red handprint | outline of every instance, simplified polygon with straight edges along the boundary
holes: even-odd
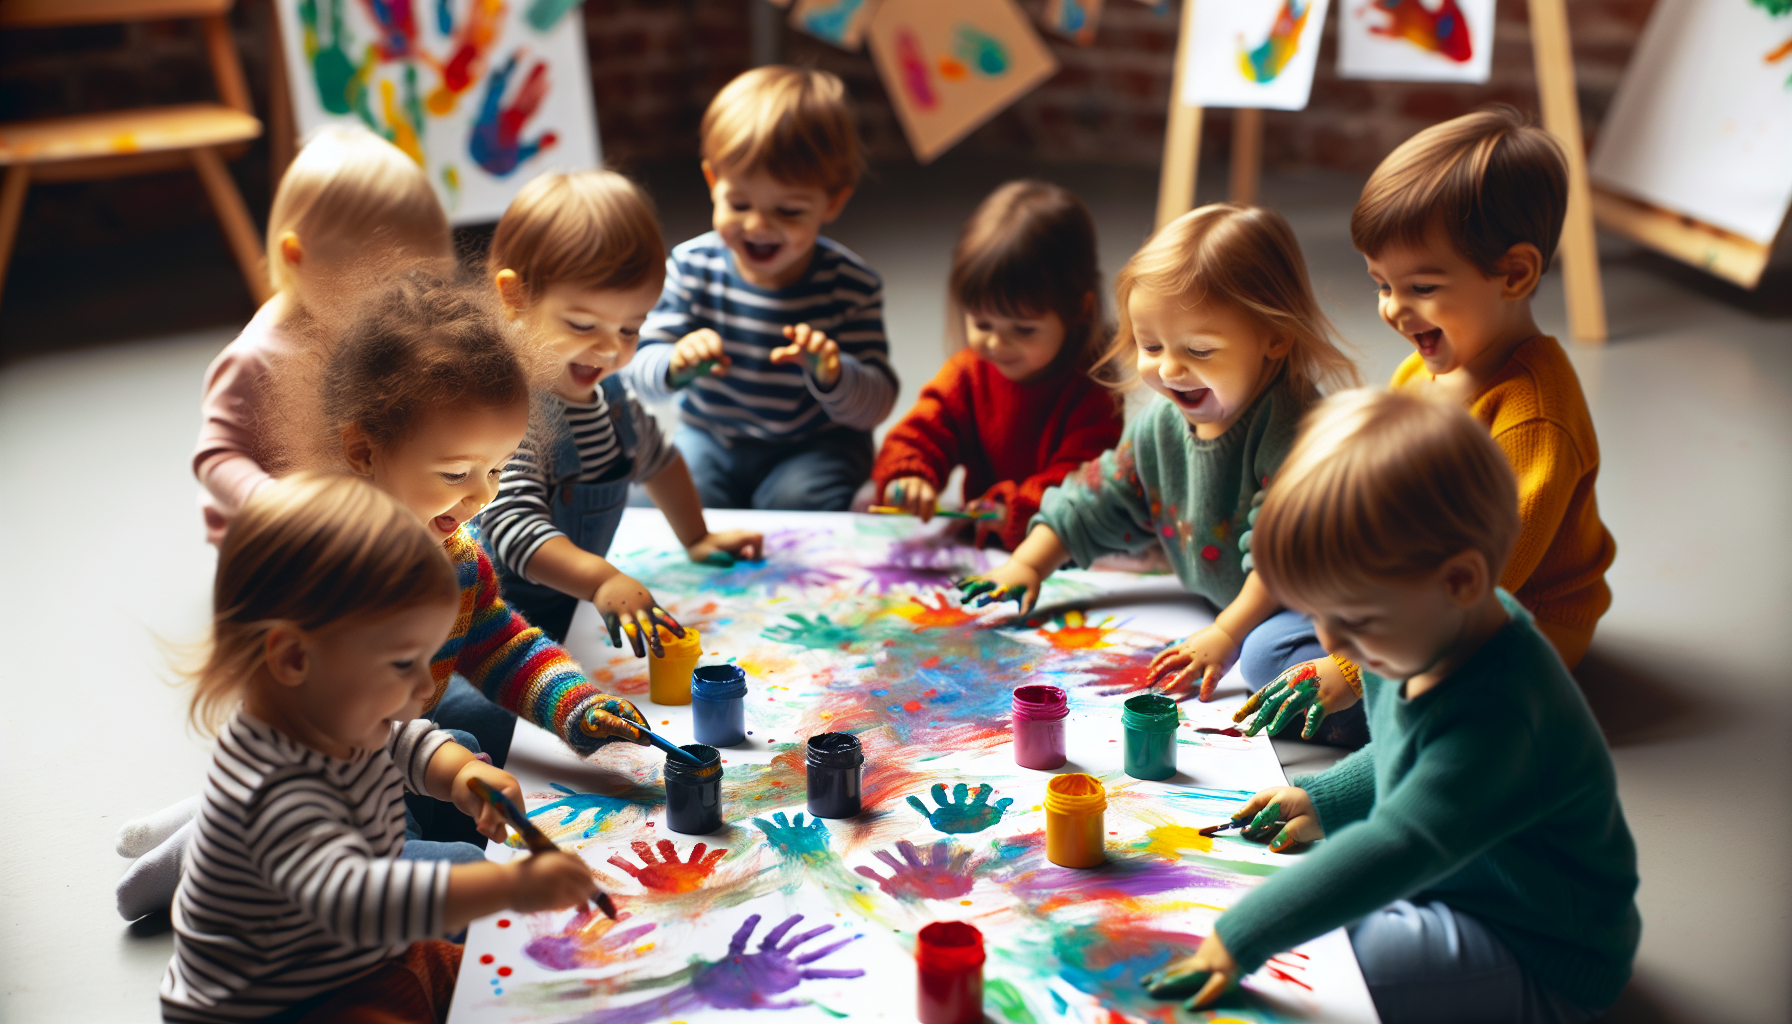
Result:
[[[726,849],[707,850],[707,844],[697,842],[691,850],[688,861],[680,861],[677,849],[671,840],[659,840],[657,857],[646,841],[635,841],[630,845],[643,864],[640,868],[616,854],[608,858],[608,862],[620,868],[635,878],[646,888],[667,893],[686,893],[701,887],[714,872],[717,864],[727,853]]]

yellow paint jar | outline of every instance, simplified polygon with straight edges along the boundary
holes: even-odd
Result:
[[[1048,860],[1060,866],[1078,868],[1094,867],[1105,861],[1104,827],[1106,790],[1098,780],[1088,774],[1061,774],[1053,777],[1048,783],[1044,803],[1046,818],[1046,849]]]
[[[664,657],[654,656],[649,651],[650,702],[660,705],[689,705],[692,699],[691,690],[692,675],[702,652],[701,637],[696,629],[686,627],[685,637],[679,638],[662,625],[658,629]]]

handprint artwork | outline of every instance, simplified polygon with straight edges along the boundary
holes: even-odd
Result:
[[[960,782],[954,788],[952,798],[948,801],[944,784],[935,784],[932,788],[932,797],[938,806],[930,811],[921,800],[913,796],[907,798],[908,804],[925,817],[934,828],[943,833],[962,834],[981,832],[998,822],[1014,800],[1005,797],[992,805],[988,802],[994,788],[987,784],[980,785],[974,796],[967,799],[968,785]]]
[[[671,840],[659,840],[658,857],[645,841],[631,842],[631,847],[641,862],[641,867],[632,864],[617,854],[607,860],[633,877],[647,889],[669,893],[686,893],[701,887],[715,871],[716,865],[728,852],[725,848],[707,851],[706,843],[698,843],[691,849],[688,860],[681,861],[675,845]]]

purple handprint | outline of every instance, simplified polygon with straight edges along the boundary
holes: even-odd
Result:
[[[779,946],[779,941],[804,917],[800,914],[793,915],[764,935],[758,953],[746,954],[744,948],[761,919],[757,913],[746,919],[731,939],[727,959],[702,968],[691,984],[702,1001],[715,1008],[740,1009],[788,1009],[806,1005],[800,1000],[775,1001],[766,997],[796,988],[805,979],[859,977],[865,973],[860,969],[839,970],[808,968],[802,966],[825,957],[858,938],[857,934],[800,955],[794,955],[797,947],[835,928],[830,923],[805,931]]]
[[[971,855],[969,850],[955,850],[952,840],[940,840],[933,845],[926,863],[921,859],[914,844],[905,839],[897,842],[897,850],[907,863],[902,863],[886,851],[876,851],[875,856],[894,870],[887,879],[870,867],[862,866],[855,868],[857,873],[876,882],[883,892],[899,899],[943,899],[960,897],[970,892],[974,882],[971,873],[965,869]]]

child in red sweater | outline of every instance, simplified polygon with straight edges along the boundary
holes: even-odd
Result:
[[[979,541],[991,533],[1009,550],[1023,540],[1045,490],[1060,483],[1071,470],[1117,444],[1123,428],[1122,410],[1113,393],[1089,376],[1104,340],[1098,300],[1099,275],[1093,221],[1083,204],[1067,190],[1037,181],[1015,181],[998,188],[972,213],[955,246],[949,284],[951,330],[962,329],[966,348],[954,354],[924,388],[914,408],[888,432],[871,473],[882,502],[930,519],[939,493],[955,465],[964,465],[967,510],[997,513],[980,524]]]

